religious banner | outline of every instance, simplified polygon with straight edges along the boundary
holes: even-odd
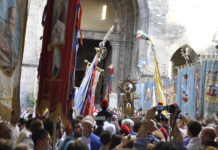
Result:
[[[94,116],[93,115],[95,100],[95,94],[96,88],[99,78],[99,77],[101,73],[101,71],[97,69],[97,66],[98,60],[94,66],[94,70],[93,68],[91,83],[90,84],[86,98],[86,102],[85,107],[83,114],[84,117],[88,115]]]
[[[176,82],[173,80],[164,80],[163,85],[163,92],[165,96],[166,100],[166,104],[169,105],[167,104],[172,104],[176,102]]]
[[[155,97],[156,93],[155,88],[156,90],[155,86],[155,82],[152,80],[150,81],[145,81],[144,83],[140,83],[136,84],[136,91],[134,95],[134,104],[135,110],[143,109],[145,111],[149,110],[153,105],[154,103],[156,106],[157,97],[156,97]],[[154,99],[153,99],[154,97],[156,98]],[[154,100],[155,102],[152,101]]]
[[[24,41],[26,28],[27,12],[28,0],[1,0],[0,3],[0,111],[0,117],[5,120],[10,121],[11,117],[11,113],[12,109],[17,118],[21,117],[20,116],[20,109],[19,94],[20,82],[21,70],[22,60],[24,45]]]
[[[144,83],[137,83],[136,86],[136,90],[133,97],[134,101],[134,108],[137,112],[139,109],[143,109],[143,105],[144,95],[143,91],[144,89]]]
[[[159,70],[158,63],[157,61],[155,51],[154,53],[154,65],[155,69],[154,74],[155,84],[156,82],[155,86],[156,84],[156,90],[158,102],[162,103],[162,105],[166,105],[166,101],[165,97],[163,93],[163,89],[162,82]]]
[[[196,105],[197,107],[196,100],[196,77],[195,79],[196,71],[196,66],[187,66],[184,68],[182,68],[178,70],[177,75],[177,88],[176,97],[176,101],[179,106],[181,110],[181,113],[186,115],[193,119],[197,118],[196,117],[196,110],[197,112]]]
[[[118,98],[117,93],[112,93],[110,94],[109,95],[109,108],[111,109],[115,109],[113,108],[117,109],[118,108],[117,105]]]
[[[202,87],[202,92],[203,90],[204,95],[201,95],[204,99],[203,103],[202,101],[204,108],[204,117],[208,117],[208,115],[210,115],[214,113],[218,110],[218,60],[204,60],[202,63],[202,72],[201,70],[202,76],[200,77],[206,77],[201,79],[202,80],[204,80],[204,87]]]
[[[87,97],[89,90],[90,84],[92,79],[93,71],[94,71],[97,64],[99,60],[98,55],[96,55],[91,64],[87,64],[87,67],[85,77],[84,77],[80,86],[76,95],[75,94],[74,104],[77,114],[78,115],[82,115],[84,111],[87,98]]]
[[[152,90],[155,90],[155,82],[153,81],[147,81],[149,82],[145,82],[144,85],[144,97],[143,106],[144,110],[148,111],[152,106],[153,100],[153,94],[157,93],[156,92]],[[155,100],[156,102],[156,97]]]
[[[75,59],[75,51],[76,47],[77,31],[80,27],[80,23],[78,23],[80,19],[80,7],[79,0],[48,0],[47,4],[47,8],[43,39],[42,50],[40,59],[39,72],[39,89],[37,105],[37,113],[42,114],[47,107],[50,113],[50,119],[53,121],[57,121],[59,117],[62,117],[63,121],[66,121],[68,112],[68,105],[72,105],[72,100],[73,96],[71,91],[73,87],[71,83],[74,79],[72,75],[74,75]]]

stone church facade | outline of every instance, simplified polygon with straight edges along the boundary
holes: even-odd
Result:
[[[187,39],[182,35],[185,31],[183,25],[172,24],[167,21],[168,17],[168,0],[160,0],[156,1],[148,0],[80,0],[83,8],[83,15],[82,26],[84,43],[89,45],[79,46],[79,50],[84,51],[78,59],[79,61],[77,71],[85,71],[82,58],[84,58],[85,52],[88,55],[94,55],[93,53],[84,49],[94,48],[98,42],[102,40],[109,28],[113,25],[115,26],[114,32],[111,35],[106,45],[108,49],[108,55],[99,67],[105,70],[101,85],[98,89],[96,97],[98,102],[104,95],[109,75],[107,68],[110,64],[114,64],[113,87],[113,92],[118,98],[118,104],[121,105],[122,95],[119,89],[119,86],[122,81],[128,79],[136,81],[139,81],[141,77],[153,76],[153,54],[149,45],[144,40],[135,40],[137,30],[141,30],[148,34],[154,42],[157,57],[161,74],[166,77],[174,76],[176,74],[172,70],[172,66],[181,65],[185,64],[184,60],[178,64],[177,62],[182,56],[177,51],[187,45],[190,48],[192,57],[191,63],[192,63],[198,60],[198,55],[202,53],[192,49]],[[29,12],[29,17],[27,26],[26,39],[21,81],[21,101],[24,101],[26,93],[33,93],[33,96],[36,97],[37,89],[37,68],[41,44],[40,36],[42,36],[41,18],[43,9],[45,5],[45,1],[31,0]],[[101,12],[104,5],[108,6],[107,17],[105,20],[101,20]],[[177,58],[172,59],[173,54],[175,57]],[[176,51],[179,55],[175,55]]]

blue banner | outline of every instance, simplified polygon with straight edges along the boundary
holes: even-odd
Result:
[[[189,67],[178,70],[177,77],[177,88],[176,97],[176,101],[180,108],[182,112],[181,113],[186,115],[193,119],[197,118],[196,117],[196,104],[197,106],[196,97],[196,66],[187,66]]]
[[[147,112],[152,106],[152,104],[153,96],[155,88],[154,89],[155,83],[152,81],[148,82],[145,82],[144,85],[144,93],[145,95],[144,98],[145,96],[144,100],[143,107]],[[157,98],[156,100],[157,96],[156,95],[155,100],[157,104]]]
[[[218,110],[218,60],[204,60],[202,63],[202,80],[204,80],[204,84],[202,84],[202,88],[201,90],[203,94],[201,96],[202,101],[201,105],[205,106],[204,107],[204,117],[206,117],[214,113]]]
[[[144,97],[143,91],[144,87],[144,84],[143,83],[140,83],[136,84],[136,89],[134,97],[134,109],[137,110],[142,109]]]
[[[83,112],[86,100],[87,93],[90,85],[90,80],[91,82],[92,75],[96,60],[98,59],[97,55],[96,55],[88,69],[85,75],[76,95],[75,94],[74,105],[78,115],[81,115]]]
[[[135,94],[134,103],[135,110],[137,110],[142,109],[147,111],[148,109],[152,107],[153,95],[155,91],[155,85],[154,81],[147,81],[147,82],[136,84],[136,90]],[[157,96],[155,99],[155,100],[157,104],[157,98],[156,100]]]

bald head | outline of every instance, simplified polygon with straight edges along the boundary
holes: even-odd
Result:
[[[201,140],[203,144],[209,142],[214,142],[216,135],[215,129],[208,127],[204,128],[203,128],[201,132]]]
[[[89,137],[90,137],[93,132],[94,128],[94,119],[90,116],[85,116],[87,117],[83,118],[82,123],[82,132],[84,136]]]

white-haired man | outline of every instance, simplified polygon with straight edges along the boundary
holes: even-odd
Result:
[[[132,135],[136,135],[137,133],[133,131],[134,125],[134,121],[131,119],[127,118],[127,119],[122,120],[121,125],[127,125],[128,126],[130,130],[130,134]]]
[[[93,134],[94,130],[94,125],[95,121],[94,121],[93,117],[89,116],[85,116],[87,117],[83,118],[82,123],[82,137],[78,138],[84,141],[87,145],[89,149],[90,150],[99,150],[101,146],[100,138],[97,136]]]

